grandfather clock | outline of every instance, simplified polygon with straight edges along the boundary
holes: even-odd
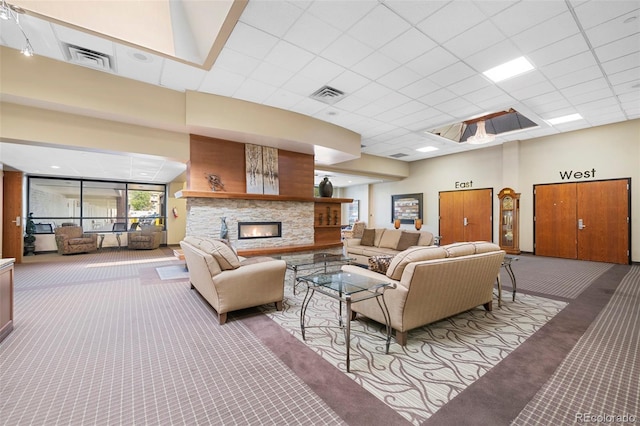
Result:
[[[500,226],[499,245],[507,254],[520,254],[519,243],[519,203],[520,193],[516,193],[512,188],[504,188],[499,192],[498,196],[500,203]]]

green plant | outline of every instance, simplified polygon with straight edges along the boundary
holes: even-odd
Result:
[[[26,224],[25,229],[25,233],[24,242],[28,244],[32,244],[35,242],[36,238],[34,234],[36,229],[35,224],[33,220],[33,213],[29,213]]]

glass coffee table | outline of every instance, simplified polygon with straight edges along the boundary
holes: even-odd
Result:
[[[326,253],[311,253],[309,254],[302,254],[282,256],[277,257],[286,261],[287,269],[293,272],[293,293],[295,296],[298,283],[298,277],[299,273],[304,272],[308,274],[316,273],[320,272],[325,273],[329,272],[329,269],[338,268],[344,265],[352,263],[353,259],[342,254]]]
[[[305,326],[306,310],[315,292],[325,295],[338,301],[339,307],[338,317],[339,327],[345,330],[346,352],[346,371],[350,372],[350,344],[352,311],[351,305],[367,299],[375,298],[384,316],[386,331],[386,352],[388,355],[391,337],[391,328],[389,311],[384,299],[384,292],[388,289],[394,289],[397,284],[374,279],[361,275],[339,271],[307,275],[297,279],[307,285],[307,289],[300,313],[300,321],[302,337],[306,340],[305,329],[311,326]],[[346,325],[344,324],[342,308],[343,302],[346,306]]]

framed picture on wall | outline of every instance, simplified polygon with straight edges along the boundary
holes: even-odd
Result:
[[[423,193],[416,193],[412,194],[408,194],[392,195],[392,207],[391,220],[392,224],[397,218],[404,224],[413,224],[416,219],[422,219],[422,215],[423,207],[422,208],[423,197]]]
[[[359,220],[359,200],[354,200],[353,202],[348,205],[348,219],[349,225],[354,225],[352,224]]]

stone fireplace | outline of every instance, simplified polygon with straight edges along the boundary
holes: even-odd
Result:
[[[224,198],[187,197],[187,213],[186,236],[205,236],[215,238],[220,238],[221,217],[225,217],[228,230],[228,239],[237,250],[241,250],[308,245],[314,245],[314,201],[265,200]],[[267,238],[239,238],[239,224],[258,221],[280,223],[280,236],[271,236]]]

